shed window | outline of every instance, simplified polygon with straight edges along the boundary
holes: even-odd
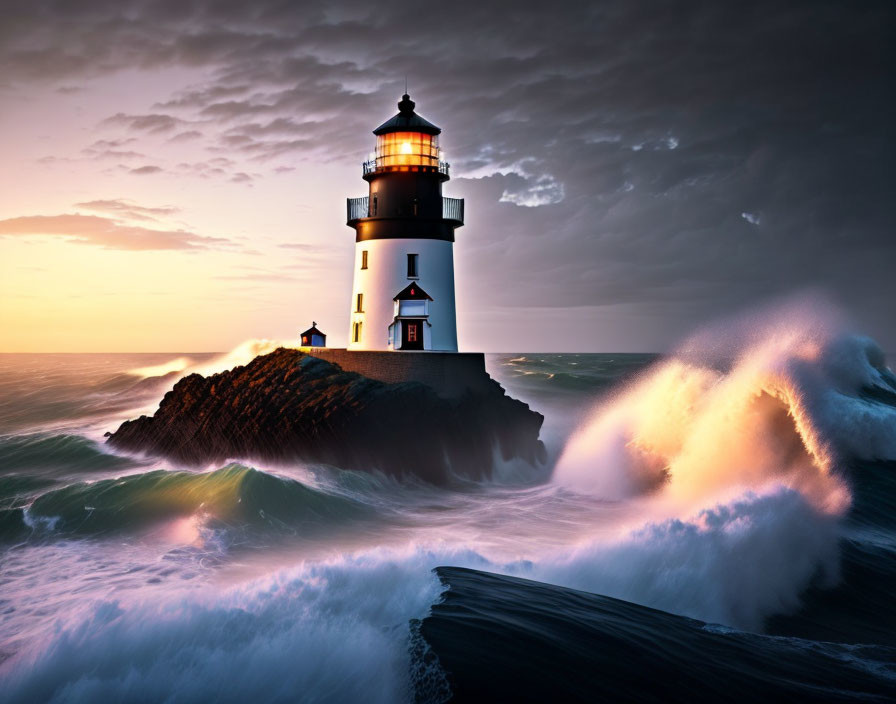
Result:
[[[426,300],[401,300],[399,303],[399,316],[426,316]]]
[[[418,277],[418,254],[407,254],[407,277],[412,278]]]

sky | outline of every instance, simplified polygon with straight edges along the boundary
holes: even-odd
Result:
[[[354,231],[345,226],[345,198],[367,194],[360,167],[375,142],[371,130],[394,114],[406,81],[419,113],[443,128],[441,143],[452,169],[444,194],[466,199],[466,225],[457,231],[455,250],[459,341],[462,351],[663,351],[704,322],[791,295],[811,295],[846,310],[856,328],[896,352],[896,172],[894,166],[896,11],[891,2],[457,2],[443,3],[162,0],[0,1],[0,352],[224,351],[249,338],[293,339],[315,319],[333,346],[344,346],[348,337]]]

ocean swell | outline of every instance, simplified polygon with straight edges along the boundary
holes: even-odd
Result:
[[[238,464],[231,464],[215,471],[203,473],[161,470],[89,483],[79,483],[39,495],[23,513],[23,519],[40,533],[40,527],[52,528],[51,534],[96,535],[118,531],[136,530],[166,519],[195,515],[210,523],[290,530],[313,530],[360,518],[368,514],[368,508],[350,499],[318,491],[292,479],[272,475]]]

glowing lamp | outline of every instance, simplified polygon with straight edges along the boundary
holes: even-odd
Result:
[[[375,163],[377,169],[393,167],[424,167],[437,168],[439,164],[439,154],[438,135],[429,134],[424,132],[408,131],[397,131],[377,136],[375,155]]]

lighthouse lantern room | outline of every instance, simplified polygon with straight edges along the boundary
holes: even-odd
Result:
[[[454,230],[463,225],[463,199],[442,197],[442,184],[449,179],[449,167],[439,147],[439,128],[414,112],[415,104],[406,93],[398,104],[399,113],[375,129],[376,150],[363,166],[363,177],[369,184],[369,196],[347,199],[347,224],[356,230],[356,238],[349,350],[438,351],[457,352],[453,249]]]

